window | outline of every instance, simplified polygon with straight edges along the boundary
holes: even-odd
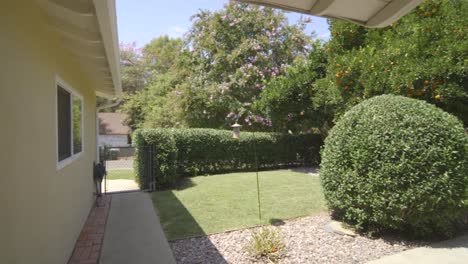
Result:
[[[83,106],[81,97],[69,89],[63,88],[67,86],[58,83],[57,88],[57,148],[59,167],[67,160],[70,160],[78,154],[82,152],[83,148],[82,136],[83,132],[82,121]]]

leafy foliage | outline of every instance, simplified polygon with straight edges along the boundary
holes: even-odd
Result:
[[[129,126],[134,130],[145,125],[144,123],[148,116],[154,119],[155,115],[159,119],[155,120],[156,124],[160,126],[159,120],[160,119],[164,120],[163,123],[167,121],[167,117],[160,117],[158,112],[153,112],[156,108],[161,109],[166,101],[166,96],[170,90],[175,86],[176,77],[174,67],[182,48],[182,39],[172,39],[166,36],[162,36],[154,39],[141,49],[137,48],[135,42],[127,44],[121,44],[121,57],[122,87],[125,94],[123,97],[123,102],[118,111],[126,113],[128,117],[126,121]],[[164,107],[164,112],[168,109]]]
[[[185,125],[182,118],[181,109],[177,107],[178,103],[178,96],[172,92],[172,87],[177,86],[180,81],[173,73],[166,73],[154,78],[154,80],[144,89],[134,94],[125,96],[125,102],[119,111],[129,114],[127,122],[135,131],[138,128],[165,127],[177,127]]]
[[[157,153],[153,164],[164,168],[156,172],[158,176],[162,174],[163,182],[173,183],[174,170],[178,176],[189,176],[239,171],[251,171],[256,169],[256,153],[259,169],[267,169],[306,164],[317,164],[319,160],[319,151],[322,141],[321,136],[313,134],[295,135],[259,132],[257,133],[243,132],[240,139],[233,139],[231,131],[208,129],[143,129],[136,131],[134,141],[137,147],[136,158],[138,177],[142,177],[145,173],[144,169],[148,169],[147,149],[152,145]],[[167,171],[169,175],[165,175]]]
[[[218,12],[201,11],[192,17],[192,27],[184,39],[183,48],[179,40],[173,40],[163,37],[156,39],[139,51],[132,45],[124,47],[122,52],[123,64],[123,84],[131,92],[125,99],[126,103],[121,110],[129,115],[129,124],[134,128],[152,127],[197,127],[224,128],[235,121],[246,124],[246,130],[253,129],[269,130],[272,124],[269,120],[252,112],[252,106],[270,78],[282,74],[285,68],[296,60],[305,58],[311,38],[305,35],[303,29],[308,21],[304,20],[294,25],[289,25],[283,12],[248,4],[230,3]]]
[[[136,130],[133,135],[133,141],[136,146],[134,167],[137,181],[141,189],[146,189],[150,186],[147,186],[148,182],[146,178],[150,172],[157,176],[157,180],[156,184],[158,188],[174,185],[177,179],[176,171],[177,159],[177,150],[174,139],[168,130]]]
[[[310,40],[303,32],[306,21],[296,25],[289,25],[283,12],[272,9],[241,3],[231,3],[219,12],[202,11],[193,16],[193,24],[187,36],[187,44],[192,49],[184,53],[181,63],[190,69],[187,73],[187,82],[181,91],[184,109],[186,109],[186,119],[190,127],[208,127],[219,128],[236,120],[248,126],[256,126],[269,125],[268,121],[262,118],[258,119],[251,110],[252,103],[257,99],[265,84],[271,77],[282,74],[285,67],[293,62],[296,58],[305,56],[307,46]]]
[[[136,43],[137,42],[125,43],[120,44],[120,62],[122,74],[122,87],[124,92],[131,94],[140,91],[154,80],[154,78],[171,70],[177,60],[182,48],[183,41],[177,38],[172,39],[167,36],[162,36],[157,38],[156,38],[142,48],[137,48]]]
[[[244,249],[253,257],[259,259],[263,258],[267,258],[271,262],[276,263],[282,256],[285,246],[281,239],[280,235],[278,230],[273,228],[264,227],[257,231],[253,231],[251,241],[246,245]]]
[[[327,66],[327,77],[315,83],[316,90],[319,92],[313,100],[315,107],[324,107],[331,108],[339,116],[352,106],[368,98],[383,94],[392,94],[401,95],[426,101],[454,114],[468,124],[467,58],[468,54],[468,40],[466,26],[468,22],[468,1],[434,0],[423,1],[420,6],[397,22],[386,28],[380,29],[369,29],[342,21],[331,21],[331,39],[326,45],[329,62]]]
[[[468,122],[467,62],[468,42],[466,26],[468,22],[468,2],[452,0],[427,0],[412,12],[387,28],[379,29],[369,29],[347,22],[330,20],[331,39],[326,43],[314,42],[304,32],[304,26],[310,21],[304,20],[296,24],[288,24],[283,12],[248,4],[230,3],[217,12],[201,11],[193,16],[191,28],[182,40],[165,37],[157,38],[140,50],[133,44],[122,45],[122,64],[124,89],[128,91],[122,111],[129,115],[129,123],[133,128],[186,127],[224,128],[236,121],[244,125],[244,130],[269,131],[292,131],[296,133],[320,130],[324,136],[328,130],[343,113],[363,100],[382,94],[392,94],[421,99],[461,118],[466,126]]]
[[[326,69],[326,56],[324,48],[320,42],[315,42],[311,47],[310,52],[307,59],[299,61],[287,68],[284,74],[273,78],[267,83],[265,88],[260,95],[260,99],[255,102],[254,106],[256,110],[262,113],[270,119],[274,125],[274,130],[285,131],[291,130],[296,132],[307,131],[314,127],[323,127],[325,112],[313,108],[312,99],[314,95],[313,85],[316,80],[325,77]]]
[[[331,130],[322,152],[321,178],[326,200],[339,219],[345,221],[360,230],[367,231],[392,230],[408,232],[418,236],[426,236],[434,234],[449,234],[453,229],[453,224],[463,212],[468,182],[468,138],[460,121],[455,117],[423,101],[392,95],[382,95],[362,102],[346,113]]]

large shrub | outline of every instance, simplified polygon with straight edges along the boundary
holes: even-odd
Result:
[[[435,234],[450,234],[454,222],[462,215],[468,182],[468,140],[461,122],[455,117],[425,102],[400,96],[382,95],[365,101],[352,108],[340,119],[325,141],[325,145],[322,151],[321,178],[327,202],[338,218],[345,221],[362,231],[377,231],[386,230],[399,231],[418,236],[425,236]]]
[[[156,183],[157,187],[164,187],[173,185],[176,180],[177,150],[174,138],[168,130],[136,130],[133,135],[133,141],[136,146],[134,167],[135,167],[136,176],[140,188],[147,189],[149,182],[147,178],[151,173],[157,177]]]
[[[319,160],[319,150],[322,144],[321,136],[315,134],[295,135],[272,133],[263,133],[241,132],[241,139],[232,139],[232,131],[211,129],[147,129],[145,130],[138,130],[134,133],[135,137],[134,141],[137,147],[136,158],[137,178],[143,178],[149,167],[148,150],[153,146],[156,154],[152,164],[160,169],[152,169],[158,173],[157,178],[163,177],[164,185],[175,182],[175,176],[189,176],[240,171],[251,171],[256,169],[255,152],[257,157],[259,169],[270,169],[290,166],[318,164]]]

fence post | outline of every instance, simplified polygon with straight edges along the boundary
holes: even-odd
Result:
[[[154,145],[150,145],[150,150],[149,148],[150,156],[150,165],[151,163],[150,169],[149,186],[150,192],[156,191],[155,190],[156,188],[155,183],[154,166]]]

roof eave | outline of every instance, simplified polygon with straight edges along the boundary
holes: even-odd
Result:
[[[318,0],[314,5],[312,9],[308,10],[299,8],[293,4],[283,4],[275,2],[268,2],[268,0],[237,0],[235,1],[261,5],[295,12],[297,12],[312,15],[343,20],[358,24],[366,27],[377,28],[385,27],[396,21],[408,13],[421,3],[424,1],[422,0],[393,0],[390,2],[383,8],[377,12],[368,14],[371,16],[367,21],[362,21],[354,19],[345,13],[338,15],[327,15],[327,8],[330,7],[334,0]]]
[[[121,78],[120,73],[120,59],[118,42],[117,23],[115,4],[115,0],[92,0],[95,8],[101,35],[103,41],[106,54],[111,74],[115,92],[114,96],[118,96],[122,94]],[[109,98],[113,95],[102,93],[97,93],[97,95]]]

